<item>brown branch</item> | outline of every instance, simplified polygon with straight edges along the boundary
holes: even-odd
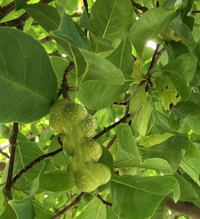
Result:
[[[23,30],[23,26],[25,25],[26,20],[28,20],[30,16],[29,17],[28,13],[24,13],[24,14],[19,17],[19,18],[9,21],[2,23],[0,23],[0,26],[15,27],[20,30]]]
[[[21,176],[21,175],[25,173],[35,165],[41,161],[50,157],[52,157],[61,152],[62,150],[62,143],[60,139],[60,137],[58,137],[58,141],[61,146],[61,148],[55,151],[51,152],[48,153],[41,156],[37,158],[31,162],[16,175],[12,180],[12,184],[16,182]]]
[[[7,153],[3,152],[2,148],[1,150],[0,148],[0,154],[1,154],[7,158],[9,159],[10,157]]]
[[[3,173],[6,165],[6,163],[2,161],[0,161],[0,173]]]
[[[68,211],[73,208],[77,206],[86,193],[85,192],[81,192],[76,198],[74,202],[73,202],[69,205],[67,206],[61,211],[56,215],[50,219],[57,219],[61,217]]]
[[[118,136],[114,135],[107,145],[106,148],[109,149],[115,141],[117,138],[117,137]]]
[[[0,7],[0,21],[5,17],[11,12],[15,9],[15,2],[13,2],[15,1],[11,2],[5,6],[4,7]]]
[[[200,13],[200,10],[195,10],[191,12],[192,14],[199,13]]]
[[[83,0],[84,4],[84,6],[86,10],[88,17],[89,17],[88,4],[87,0]],[[85,35],[87,38],[87,29],[85,27],[84,33],[85,31]]]
[[[5,6],[3,7],[0,6],[0,21],[16,8],[15,5],[15,1],[14,1],[12,2],[11,2]],[[50,2],[54,0],[41,0],[40,2],[48,4]],[[28,0],[24,0],[24,2],[28,2]]]
[[[60,86],[60,88],[57,94],[57,100],[62,93],[63,95],[63,97],[67,99],[69,99],[68,93],[69,87],[67,79],[70,71],[74,69],[75,67],[74,63],[72,62],[70,62],[70,63],[66,69],[63,74],[62,83]]]
[[[185,216],[190,217],[192,218],[190,219],[199,219],[200,212],[200,208],[197,207],[197,206],[190,202],[185,202],[179,201],[176,203],[171,199],[169,199],[167,203],[167,208],[171,210],[179,213]]]
[[[101,200],[102,203],[110,207],[112,207],[113,204],[106,201],[98,194],[96,195],[99,200]]]
[[[149,9],[148,8],[141,5],[137,3],[136,3],[132,0],[131,1],[131,2],[134,8],[135,7],[137,9],[142,10],[140,11],[145,12]]]
[[[13,132],[11,138],[9,140],[11,147],[11,153],[9,162],[9,166],[7,178],[5,189],[6,191],[8,200],[12,199],[11,192],[12,178],[14,163],[15,154],[17,143],[18,127],[18,123],[13,123]]]
[[[101,132],[94,136],[93,139],[96,140],[97,139],[110,130],[120,124],[125,122],[126,120],[126,119],[130,117],[130,114],[128,114],[122,118],[117,122],[111,125],[112,126],[104,127],[104,128]]]
[[[44,37],[44,38],[39,40],[40,42],[40,43],[44,44],[49,42],[53,40],[53,38],[51,36],[48,36]]]

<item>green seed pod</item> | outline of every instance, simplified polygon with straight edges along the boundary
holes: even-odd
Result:
[[[78,170],[80,171],[75,172],[75,183],[77,187],[78,188],[83,191],[86,192],[90,192],[94,191],[98,187],[105,184],[110,180],[111,176],[111,172],[109,168],[105,165],[100,163],[88,163],[90,164],[85,164],[85,168],[83,167]]]
[[[96,121],[92,116],[88,114],[86,118],[86,119],[81,122],[80,123],[78,127],[78,130],[77,130],[80,136],[87,138],[91,138],[96,132],[98,127],[98,125]]]
[[[101,145],[97,142],[93,141],[89,141],[88,144],[87,143],[84,147],[84,150],[87,152],[94,162],[97,162],[100,158],[102,154],[102,150]]]
[[[69,101],[65,99],[60,99],[55,101],[50,110],[50,118],[49,122],[51,127],[55,132],[65,134],[69,134],[73,133],[74,130],[77,125],[78,124],[87,117],[88,114],[86,109],[82,106],[79,104],[74,103]]]

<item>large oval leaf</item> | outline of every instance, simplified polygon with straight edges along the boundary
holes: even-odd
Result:
[[[174,12],[168,9],[159,7],[161,8],[156,8],[150,9],[146,12],[144,14],[139,20],[135,20],[132,27],[131,26],[130,35],[130,39],[136,50],[140,58],[142,55],[146,46],[146,44],[149,40],[154,38],[163,30],[167,27],[169,26],[172,21],[178,14],[177,12]]]
[[[56,97],[57,83],[57,79],[46,52],[40,43],[36,41],[28,35],[16,30],[8,28],[0,28],[0,39],[1,37],[0,46],[1,49],[0,54],[0,94],[1,98],[0,103],[0,122],[6,123],[16,121],[14,122],[28,123],[39,119],[49,113],[50,106]]]

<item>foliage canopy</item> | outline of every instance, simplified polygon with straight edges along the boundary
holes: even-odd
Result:
[[[0,168],[1,172],[0,219],[37,219],[42,218],[85,219],[164,219],[182,216],[186,218],[198,218],[200,214],[200,41],[200,0],[162,0],[158,1],[144,0],[140,1],[126,0],[43,0],[39,1],[7,0],[0,0],[0,145]],[[154,48],[150,48],[148,43],[154,41]],[[61,104],[55,106],[58,98]]]

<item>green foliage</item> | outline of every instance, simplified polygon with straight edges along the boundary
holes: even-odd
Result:
[[[164,0],[160,1],[102,0],[91,0],[83,1],[64,0],[38,1],[32,0],[27,3],[21,0],[12,1],[8,0],[0,0],[0,154],[0,176],[1,180],[0,195],[0,218],[5,219],[31,218],[40,219],[60,218],[113,219],[166,219],[171,218],[171,214],[179,214],[178,204],[188,203],[181,211],[181,218],[192,217],[190,206],[198,211],[200,207],[200,60],[200,16],[200,1],[195,0],[187,1]],[[152,49],[147,46],[149,41],[155,42],[156,48]],[[170,212],[169,200],[176,202]]]

